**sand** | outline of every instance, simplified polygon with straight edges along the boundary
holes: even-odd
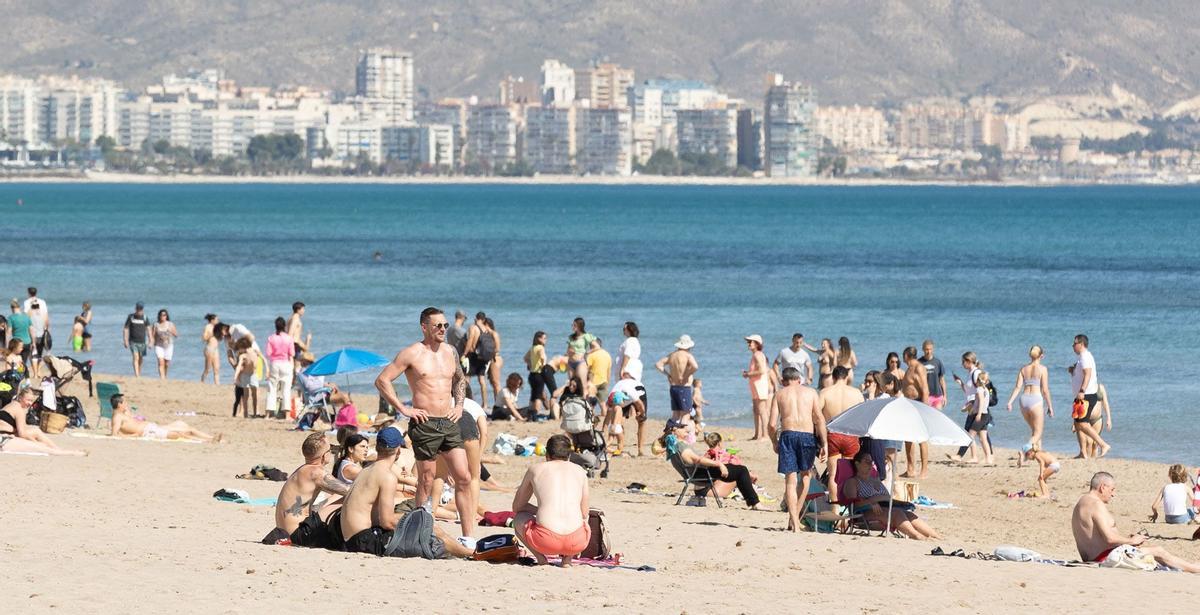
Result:
[[[1118,477],[1118,496],[1111,505],[1123,533],[1146,528],[1156,543],[1190,559],[1200,559],[1200,544],[1189,540],[1193,527],[1146,523],[1151,500],[1167,478],[1164,465],[1128,460],[1063,461],[1063,472],[1050,482],[1059,499],[1010,499],[997,492],[1035,487],[1034,468],[1016,469],[1008,450],[997,467],[965,467],[938,461],[920,490],[924,495],[957,505],[955,509],[919,511],[946,539],[938,543],[814,533],[785,534],[783,513],[750,511],[737,501],[724,508],[673,507],[674,497],[615,492],[632,481],[647,483],[651,492],[677,492],[676,476],[662,458],[618,458],[609,478],[592,480],[592,505],[604,510],[615,550],[632,566],[651,565],[657,571],[537,568],[458,561],[399,560],[257,543],[273,526],[272,509],[218,502],[210,497],[218,488],[240,488],[255,497],[276,496],[280,483],[234,479],[260,462],[290,471],[302,463],[298,448],[304,436],[280,421],[229,419],[232,387],[98,376],[119,383],[143,415],[160,422],[181,418],[204,430],[225,432],[233,441],[214,446],[54,436],[61,446],[89,450],[89,458],[0,456],[6,486],[0,504],[0,560],[6,573],[0,612],[119,613],[131,612],[214,613],[364,613],[399,607],[406,612],[451,613],[474,611],[533,613],[579,611],[733,614],[788,610],[924,612],[1070,612],[1141,609],[1152,596],[1154,612],[1187,612],[1200,578],[1180,573],[1149,573],[930,557],[933,546],[990,552],[998,544],[1018,544],[1057,558],[1076,558],[1069,528],[1070,510],[1092,472],[1103,468]],[[746,441],[745,429],[722,430],[773,496],[783,493],[769,444]],[[515,486],[531,458],[512,458],[509,464],[490,467],[500,482]],[[547,437],[554,426],[493,423],[491,431]],[[482,501],[491,509],[508,510],[512,495],[484,492]],[[497,532],[497,528],[479,528],[477,537]],[[96,400],[85,401],[94,418]]]

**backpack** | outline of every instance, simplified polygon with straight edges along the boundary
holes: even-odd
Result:
[[[587,546],[581,553],[579,557],[600,560],[612,557],[612,550],[604,521],[604,512],[598,509],[592,508],[589,512],[588,524],[590,529],[590,538]]]
[[[474,352],[478,360],[484,362],[490,362],[495,356],[495,339],[493,334],[481,331]]]
[[[502,562],[515,562],[520,556],[520,549],[513,534],[496,534],[480,539],[477,543],[475,553],[471,556],[474,561]]]
[[[421,557],[425,559],[443,559],[446,555],[444,544],[434,535],[433,529],[434,519],[431,513],[422,506],[404,515],[397,525],[390,540],[385,547],[384,555],[398,557]]]
[[[569,434],[576,434],[591,430],[591,425],[588,415],[589,406],[582,397],[572,396],[563,398],[560,404],[560,410],[562,417],[561,428]]]
[[[990,379],[987,384],[987,388],[989,396],[989,400],[988,405],[989,408],[996,406],[998,403],[999,398],[995,389]]]

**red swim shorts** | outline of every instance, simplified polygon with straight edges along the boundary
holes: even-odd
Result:
[[[587,546],[590,539],[590,527],[585,523],[572,533],[565,535],[554,532],[538,524],[535,519],[529,519],[524,526],[524,540],[529,548],[547,556],[578,556]]]
[[[842,434],[830,432],[828,435],[828,451],[829,455],[839,455],[846,458],[852,458],[860,451],[860,442],[858,437]]]

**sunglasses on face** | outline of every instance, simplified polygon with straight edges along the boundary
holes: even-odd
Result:
[[[431,327],[435,329],[440,329],[444,330],[449,328],[449,322],[443,322],[441,323],[431,323]]]

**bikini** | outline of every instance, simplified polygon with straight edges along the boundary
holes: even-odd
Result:
[[[0,421],[9,423],[15,431],[16,427],[16,423],[11,414],[4,410],[0,410]],[[15,434],[0,433],[0,450],[3,450],[8,441],[16,437]]]
[[[1023,392],[1018,399],[1020,407],[1022,411],[1029,411],[1042,404],[1043,400],[1041,393],[1029,393]],[[1040,387],[1041,383],[1039,378],[1028,378],[1024,380],[1024,388],[1032,387],[1036,388]]]

